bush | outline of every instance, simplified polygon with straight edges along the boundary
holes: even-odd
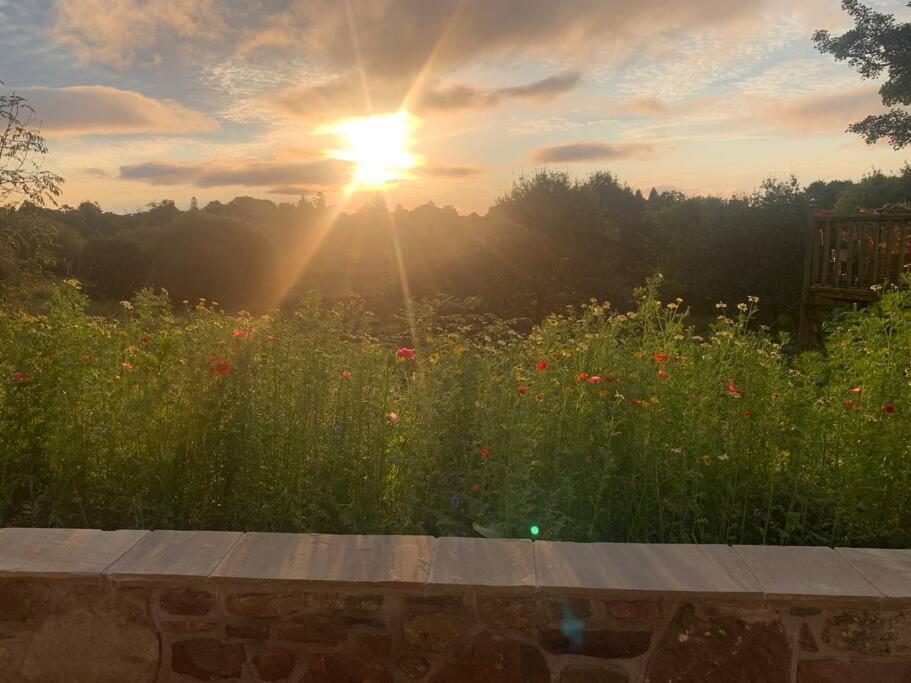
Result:
[[[661,304],[654,280],[638,293],[638,309],[621,314],[596,301],[547,319],[526,336],[500,327],[436,330],[427,315],[418,315],[411,339],[388,345],[370,336],[370,316],[351,307],[326,309],[309,299],[291,314],[229,316],[204,301],[172,314],[166,296],[145,292],[125,303],[121,318],[90,317],[77,282],[59,287],[42,315],[6,310],[0,317],[0,524],[223,529],[526,536],[537,526],[540,539],[903,546],[911,545],[911,392],[908,371],[911,354],[911,293],[890,290],[877,305],[846,317],[830,334],[827,354],[784,355],[782,343],[750,324],[756,300],[721,313],[703,337],[689,327],[680,301]]]

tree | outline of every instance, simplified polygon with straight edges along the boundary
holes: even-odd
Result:
[[[911,105],[911,23],[897,23],[894,15],[877,12],[855,0],[843,0],[842,6],[854,19],[855,27],[841,35],[834,36],[824,30],[817,31],[812,39],[820,52],[832,54],[837,61],[846,61],[858,70],[864,80],[877,78],[885,71],[888,77],[879,90],[884,106]],[[901,109],[893,108],[886,113],[870,116],[849,126],[848,131],[861,135],[869,145],[882,138],[887,138],[896,150],[911,144],[911,114]]]
[[[47,202],[55,204],[55,198],[59,196],[63,178],[42,169],[40,159],[48,152],[46,144],[38,129],[31,125],[36,112],[24,98],[14,93],[10,95],[0,95],[0,207],[28,201],[41,206]]]

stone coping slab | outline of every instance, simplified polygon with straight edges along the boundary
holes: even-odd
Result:
[[[788,599],[808,597],[882,598],[883,594],[866,579],[847,561],[832,549],[821,547],[758,546],[734,546],[735,550],[758,579],[767,598],[776,599]]]
[[[649,544],[627,543],[573,543],[540,541],[535,543],[537,585],[541,588],[674,593],[720,597],[727,596],[762,598],[761,587],[730,547],[722,545]]]
[[[0,578],[106,578],[117,581],[157,581],[164,580],[271,581],[375,585],[432,591],[466,588],[553,592],[591,591],[640,594],[660,593],[699,598],[773,599],[844,599],[911,601],[911,550],[800,547],[614,543],[574,543],[518,539],[434,538],[426,536],[384,536],[202,531],[171,531],[1,528],[0,533]]]
[[[32,577],[62,578],[96,576],[150,532],[133,530],[105,531],[90,529],[56,529],[4,528],[0,530],[0,576],[13,576],[24,575]]]

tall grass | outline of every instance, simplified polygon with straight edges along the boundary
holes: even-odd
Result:
[[[597,301],[549,319],[524,336],[500,327],[444,332],[419,319],[414,358],[369,336],[360,315],[306,301],[294,312],[261,317],[229,316],[203,301],[175,316],[164,297],[142,292],[117,319],[92,317],[77,283],[60,286],[42,315],[7,309],[0,314],[0,524],[269,530],[527,536],[536,525],[540,539],[911,546],[911,386],[911,293],[886,291],[880,304],[845,317],[830,333],[826,354],[784,355],[781,342],[749,323],[757,301],[720,309],[718,320],[702,337],[688,326],[682,303],[660,303],[655,281],[638,292],[638,309],[622,314]]]

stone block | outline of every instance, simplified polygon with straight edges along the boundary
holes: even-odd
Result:
[[[629,658],[638,656],[648,651],[651,644],[652,630],[624,630],[620,629],[586,628],[582,625],[569,624],[561,629],[545,629],[540,632],[539,641],[544,649],[554,654],[566,655],[571,654],[602,658]]]
[[[834,660],[805,660],[798,663],[797,674],[797,683],[911,683],[911,662],[865,662]]]
[[[545,659],[539,649],[527,643],[507,638],[488,632],[479,634],[466,646],[460,649],[457,655],[453,657],[431,678],[434,683],[550,683],[551,675]]]
[[[295,654],[288,649],[277,647],[267,647],[256,653],[251,660],[260,679],[264,681],[275,681],[287,678],[293,671],[296,661]]]
[[[228,643],[213,639],[191,639],[172,643],[171,669],[175,672],[189,675],[200,680],[212,680],[239,677],[246,659],[244,645],[239,643]]]
[[[438,653],[442,652],[466,634],[473,620],[464,615],[445,613],[421,614],[405,618],[402,623],[403,639],[408,645],[431,652]]]
[[[229,613],[242,616],[257,618],[272,618],[287,617],[302,611],[309,605],[309,595],[303,592],[291,592],[254,592],[229,595],[225,601],[225,608]]]
[[[823,641],[835,650],[852,651],[867,655],[886,656],[911,655],[911,610],[887,610],[877,611],[855,610],[845,610],[831,615],[826,620],[822,634]]]
[[[306,671],[300,683],[393,683],[393,677],[386,669],[378,665],[360,661],[348,656],[337,654],[319,654],[312,657]]]
[[[195,589],[187,587],[165,590],[159,597],[159,604],[162,610],[170,614],[188,616],[200,616],[208,614],[215,602],[215,596],[209,591]]]

